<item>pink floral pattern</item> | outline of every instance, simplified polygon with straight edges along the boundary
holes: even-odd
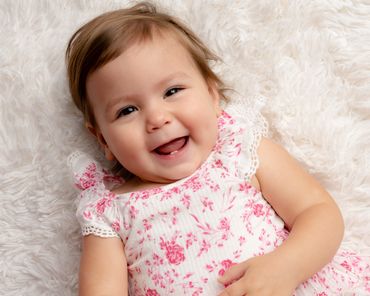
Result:
[[[184,248],[178,244],[173,240],[168,242],[164,241],[162,237],[161,240],[160,246],[161,250],[165,250],[165,255],[169,263],[172,264],[178,265],[184,261],[185,259],[184,252]]]
[[[129,290],[131,295],[155,296],[160,295],[218,295],[224,288],[216,279],[232,266],[249,258],[272,251],[281,244],[288,235],[283,222],[263,197],[261,193],[252,186],[248,177],[254,174],[257,157],[254,147],[258,146],[260,134],[248,120],[232,116],[224,112],[219,119],[219,138],[209,158],[197,171],[187,178],[158,188],[117,195],[108,190],[107,183],[117,183],[119,180],[86,157],[84,170],[77,169],[76,184],[82,191],[78,203],[77,217],[81,225],[83,234],[93,234],[103,236],[119,236],[124,243],[129,275]],[[339,295],[348,291],[355,295],[370,295],[369,260],[358,256],[351,252],[340,250],[331,263],[297,288],[295,295]]]

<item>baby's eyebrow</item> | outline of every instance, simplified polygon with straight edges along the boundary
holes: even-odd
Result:
[[[180,71],[179,72],[175,72],[170,74],[162,79],[157,83],[154,85],[154,89],[162,89],[162,88],[167,86],[167,84],[173,80],[178,79],[189,79],[190,77],[189,75],[184,72]],[[136,97],[136,95],[123,95],[118,97],[110,99],[105,108],[105,113],[108,114],[111,109],[116,105],[123,101],[133,101]]]
[[[106,104],[105,109],[105,114],[108,114],[112,108],[120,102],[129,100],[133,98],[134,96],[129,95],[126,95],[122,96],[110,99],[108,103]]]
[[[169,75],[160,80],[156,85],[156,87],[163,87],[161,86],[165,85],[172,80],[176,79],[180,79],[185,78],[185,79],[190,78],[190,76],[184,72],[180,71],[178,72],[172,73]]]

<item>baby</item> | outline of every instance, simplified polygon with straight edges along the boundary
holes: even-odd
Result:
[[[151,4],[141,3],[129,8],[106,13],[92,20],[77,31],[70,40],[66,54],[70,89],[74,102],[84,115],[86,127],[95,136],[108,160],[115,162],[114,175],[83,154],[74,154],[71,160],[78,186],[82,191],[79,197],[77,214],[84,236],[80,272],[80,295],[294,295],[338,295],[345,292],[370,293],[369,263],[350,251],[338,250],[343,234],[343,220],[336,204],[326,191],[282,148],[266,138],[266,128],[257,110],[252,109],[244,113],[221,109],[220,101],[226,99],[224,84],[208,65],[209,61],[218,59],[192,32],[177,19],[160,12]]]

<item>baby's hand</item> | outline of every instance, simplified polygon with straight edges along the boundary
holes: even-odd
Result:
[[[240,296],[244,295],[251,296],[266,296],[270,295],[277,296],[291,296],[298,285],[297,276],[294,271],[290,268],[288,263],[282,258],[273,252],[265,255],[252,258],[239,264],[233,266],[227,270],[223,276],[218,279],[220,283],[221,283],[228,287],[218,296]]]

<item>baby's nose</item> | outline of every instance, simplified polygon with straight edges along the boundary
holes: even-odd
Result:
[[[157,111],[152,110],[154,111],[149,111],[149,113],[147,116],[147,130],[149,133],[154,132],[159,129],[165,125],[170,123],[171,121],[171,117],[170,113],[162,110],[161,111],[157,110]]]

